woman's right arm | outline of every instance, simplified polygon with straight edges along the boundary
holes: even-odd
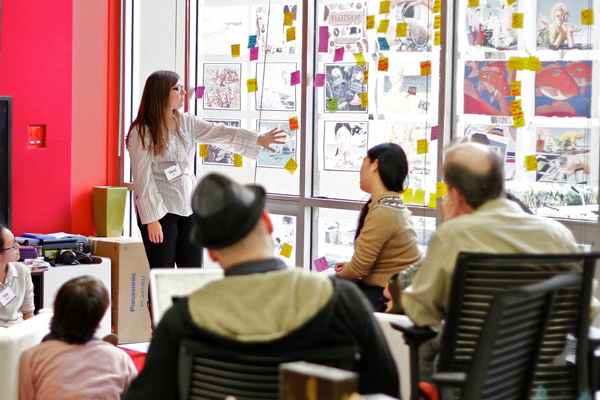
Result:
[[[164,204],[162,197],[157,187],[152,170],[153,156],[149,146],[144,147],[136,128],[134,128],[130,133],[127,147],[129,151],[131,160],[131,166],[134,182],[134,197],[137,212],[142,224],[149,224],[158,220],[164,216],[168,211]]]

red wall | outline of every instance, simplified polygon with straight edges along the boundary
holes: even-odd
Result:
[[[114,184],[116,179],[116,142],[118,123],[114,122],[115,106],[118,117],[118,0],[98,1],[55,0],[50,2],[42,0],[2,0],[0,44],[0,95],[13,95],[12,227],[15,234],[26,232],[50,232],[61,231],[94,235],[91,186]],[[27,131],[30,124],[46,124],[46,148],[32,149],[27,148]]]

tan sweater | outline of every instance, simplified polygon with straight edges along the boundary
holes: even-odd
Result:
[[[385,287],[390,277],[394,274],[408,267],[420,259],[422,255],[417,246],[418,242],[412,221],[410,217],[411,213],[403,204],[399,207],[394,207],[379,201],[388,197],[400,198],[397,192],[386,192],[372,200],[361,232],[354,244],[355,251],[351,261],[347,263],[337,275],[341,278],[351,280],[362,278],[366,285]]]

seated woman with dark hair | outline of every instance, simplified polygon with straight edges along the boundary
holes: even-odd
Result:
[[[129,355],[124,351],[102,340],[93,337],[109,304],[109,295],[102,282],[92,277],[85,276],[70,280],[59,289],[54,304],[54,315],[51,322],[51,331],[39,345],[25,351],[21,357],[19,381],[19,399],[118,399],[122,398],[130,383],[137,375],[137,371]]]
[[[383,290],[391,276],[418,261],[422,255],[418,247],[417,236],[410,217],[411,213],[405,206],[399,194],[403,190],[408,171],[408,163],[405,153],[401,147],[392,143],[385,143],[369,148],[360,170],[360,189],[370,194],[370,198],[361,211],[354,241],[354,254],[350,262],[341,262],[336,264],[336,275],[341,278],[355,281],[377,311],[385,311],[385,304],[382,298]]]

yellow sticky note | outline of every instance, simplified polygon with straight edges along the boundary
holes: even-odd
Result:
[[[429,201],[427,205],[428,208],[432,208],[435,209],[437,205],[436,198],[437,198],[435,193],[430,193],[429,196]]]
[[[235,45],[231,45],[231,48],[232,58],[239,57],[240,57],[240,44],[233,44]]]
[[[377,30],[377,33],[386,33],[388,29],[389,25],[389,20],[385,19],[383,20],[381,20],[379,26]]]
[[[298,167],[298,165],[293,158],[290,158],[286,164],[285,164],[284,168],[293,175],[295,171]]]
[[[443,197],[447,195],[447,188],[445,183],[443,182],[437,182],[436,185],[436,197]]]
[[[433,8],[433,13],[440,13],[441,11],[441,1],[439,0],[435,0]]]
[[[284,12],[284,26],[292,26],[293,22],[294,14],[290,12]]]
[[[413,202],[416,204],[421,205],[425,205],[425,191],[421,189],[416,189],[414,194],[414,198]]]
[[[367,18],[367,30],[376,28],[375,27],[375,16],[373,15],[368,15]]]
[[[292,247],[290,244],[286,243],[284,243],[280,252],[280,255],[286,257],[286,258],[290,258],[292,249]]]
[[[199,157],[203,158],[207,158],[208,156],[208,145],[206,144],[200,144],[199,147]]]
[[[333,112],[338,111],[338,98],[332,98],[328,100],[328,110],[329,112]]]
[[[366,65],[366,61],[363,54],[361,53],[353,53],[354,56],[356,60],[357,65]]]
[[[508,0],[508,5],[510,5],[514,4],[517,0]]]
[[[257,78],[247,79],[247,89],[249,93],[252,92],[256,92],[257,90]]]
[[[408,27],[407,23],[403,22],[399,22],[401,23],[397,23],[396,32],[396,37],[407,37],[407,27]]]
[[[289,118],[290,130],[293,131],[298,130],[299,128],[299,124],[298,117],[296,116]]]
[[[441,42],[441,36],[440,31],[434,31],[434,46],[440,46]]]
[[[518,69],[519,61],[520,57],[516,57],[512,56],[514,57],[509,57],[507,69],[510,70],[516,70]]]
[[[520,99],[518,100],[514,100],[510,102],[510,106],[511,114],[521,112],[521,101]]]
[[[525,119],[524,114],[521,110],[520,112],[515,113],[511,116],[513,116],[513,127],[515,128],[519,128],[525,126]]]
[[[363,72],[364,78],[364,83],[365,85],[368,84],[368,72],[369,72],[368,70],[364,70]]]
[[[537,171],[537,159],[536,155],[528,155],[526,156],[525,157],[525,167],[526,171]]]
[[[515,29],[522,29],[523,27],[523,20],[524,14],[522,13],[512,13],[512,28]]]
[[[533,71],[540,71],[542,68],[541,62],[538,57],[533,56],[529,56],[527,60],[527,69]]]
[[[362,93],[361,94],[361,108],[367,107],[368,105],[368,93],[366,92]]]
[[[408,188],[404,190],[403,195],[403,201],[405,204],[412,203],[413,203],[413,190],[412,188]]]
[[[243,165],[242,160],[242,156],[238,154],[234,153],[234,167],[242,167]]]
[[[428,152],[428,143],[427,139],[419,139],[421,140],[417,140],[417,154],[427,154]]]
[[[513,96],[521,96],[521,81],[517,81],[513,80],[512,82],[511,80],[511,88],[510,95]]]
[[[593,25],[594,23],[594,10],[592,9],[582,9],[581,12],[581,20],[582,25]]]
[[[435,15],[434,20],[434,30],[439,30],[441,26],[441,15]]]
[[[390,1],[380,1],[379,15],[380,14],[385,14],[389,13],[390,9]]]
[[[380,57],[378,63],[378,71],[388,71],[389,59],[385,57]]]
[[[431,75],[431,63],[430,61],[420,62],[421,70],[421,76],[426,76]]]
[[[296,40],[295,27],[290,27],[292,28],[288,28],[286,32],[286,38],[288,42]]]
[[[479,6],[479,0],[469,0],[469,7],[475,7]]]

